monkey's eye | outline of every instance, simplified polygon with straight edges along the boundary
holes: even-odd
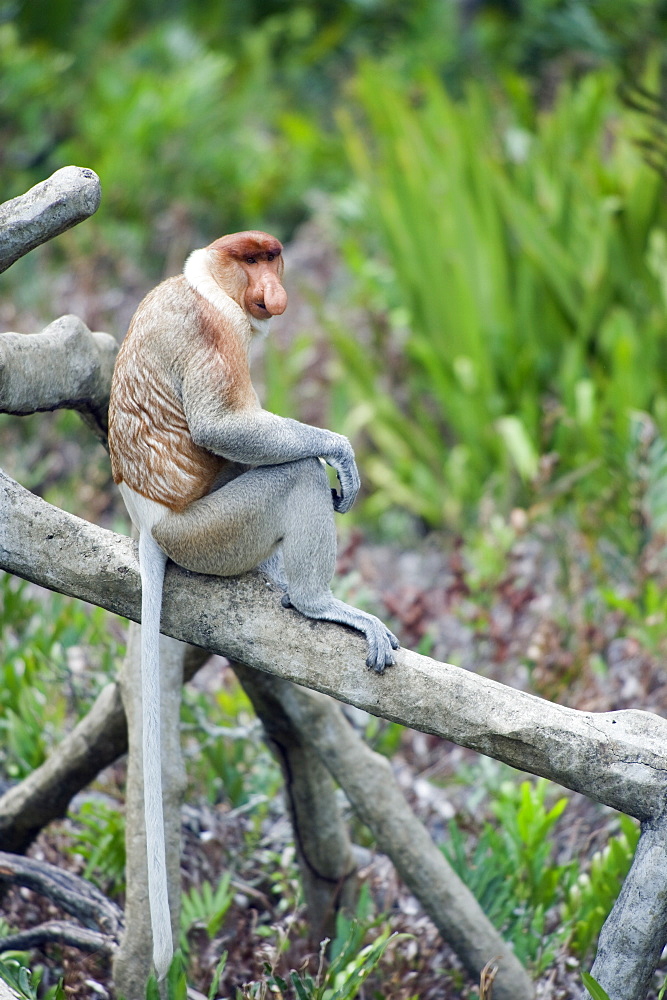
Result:
[[[254,264],[256,263],[256,259],[253,257],[250,257],[246,258],[246,263],[250,264]]]
[[[267,256],[267,261],[271,262],[274,258],[274,255],[270,253]]]

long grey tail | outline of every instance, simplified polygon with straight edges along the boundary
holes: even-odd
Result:
[[[141,657],[142,727],[143,778],[149,903],[153,941],[153,959],[158,980],[165,976],[173,956],[173,944],[168,894],[162,790],[160,722],[160,678],[159,643],[162,594],[166,557],[147,529],[140,533],[139,553],[142,589]]]

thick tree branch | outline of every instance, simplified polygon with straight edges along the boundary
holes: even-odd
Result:
[[[93,431],[105,444],[110,385],[118,344],[110,334],[92,333],[77,316],[62,316],[38,334],[3,333],[0,337],[0,411],[20,415],[63,408],[79,410]]]
[[[365,668],[364,640],[346,627],[307,620],[294,611],[284,609],[264,579],[257,573],[231,579],[208,578],[168,565],[161,625],[167,634],[330,695],[375,714],[445,738],[561,784],[643,820],[661,812],[667,788],[667,721],[642,711],[590,713],[562,707],[482,677],[401,648],[396,665],[380,677]],[[135,545],[129,540],[70,515],[37,498],[0,471],[0,508],[5,513],[0,527],[0,568],[62,593],[81,598],[136,621],[140,616],[140,586]]]
[[[335,702],[268,674],[262,674],[237,664],[235,668],[256,709],[265,717],[271,717],[300,740],[304,748],[316,755],[340,785],[358,816],[371,830],[381,850],[389,856],[401,876],[476,980],[494,955],[499,968],[493,990],[496,1000],[531,1000],[534,994],[529,977],[512,951],[485,915],[473,895],[451,868],[423,825],[409,807],[393,776],[389,761],[369,748],[348,722]]]
[[[112,955],[116,952],[117,944],[105,934],[65,921],[59,921],[53,920],[8,936],[0,940],[0,944],[3,951],[24,951],[50,944],[56,944],[74,947],[84,951]]]
[[[600,933],[597,956],[591,972],[608,994],[611,1000],[643,1000],[647,993],[667,939],[667,814],[644,824],[631,869],[624,882],[615,904]]]
[[[0,273],[25,254],[94,214],[100,204],[101,192],[99,179],[92,169],[69,166],[56,171],[52,176],[36,185],[24,194],[0,205]]]
[[[31,889],[48,898],[77,919],[84,927],[97,930],[110,940],[117,943],[123,924],[122,910],[89,882],[72,873],[45,862],[31,858],[0,852],[0,883],[20,885]],[[9,947],[2,941],[3,949]]]

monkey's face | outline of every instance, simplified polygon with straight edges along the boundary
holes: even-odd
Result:
[[[255,319],[264,320],[283,313],[287,305],[287,295],[282,283],[283,265],[282,246],[278,240],[263,232],[249,231],[223,237],[211,245],[210,249],[214,251],[217,263],[216,278],[228,294]]]
[[[268,252],[263,257],[250,255],[239,262],[248,277],[244,298],[245,309],[255,318],[260,320],[284,313],[287,303],[287,295],[282,283],[283,260],[281,255]]]

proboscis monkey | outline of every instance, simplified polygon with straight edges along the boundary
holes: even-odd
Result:
[[[288,300],[282,284],[283,263],[281,242],[263,232],[251,231],[226,236],[189,255],[182,275],[168,279],[152,291],[139,306],[118,355],[112,383],[109,416],[109,440],[113,474],[138,532],[142,589],[142,712],[145,804],[149,892],[155,965],[159,978],[165,975],[173,952],[167,889],[161,788],[159,634],[163,579],[167,557],[190,571],[226,576],[240,574],[260,565],[284,588],[283,605],[293,607],[308,617],[341,623],[362,631],[368,641],[367,665],[380,672],[393,663],[398,641],[379,619],[334,598],[329,588],[335,565],[336,542],[333,513],[349,511],[360,485],[351,444],[341,435],[262,410],[250,378],[248,352],[253,337],[265,332],[271,316],[283,314]],[[332,491],[321,459],[336,470],[341,492]]]

